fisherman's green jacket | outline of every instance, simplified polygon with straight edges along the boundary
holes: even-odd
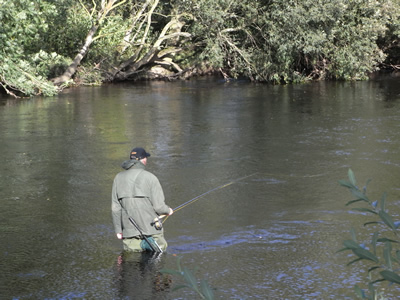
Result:
[[[165,203],[165,199],[163,191],[159,181],[155,175],[145,170],[145,165],[139,161],[133,160],[128,160],[121,165],[125,170],[117,174],[114,180],[112,190],[112,216],[115,233],[122,233],[124,238],[139,236],[140,234],[133,224],[129,221],[128,217],[131,217],[138,225],[144,235],[151,235],[163,233],[163,229],[159,230],[152,225],[153,220],[159,215],[168,214],[170,208]]]

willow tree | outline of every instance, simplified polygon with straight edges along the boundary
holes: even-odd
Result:
[[[167,19],[159,23],[163,24],[158,34],[156,32],[153,27],[154,12],[159,5],[159,0],[147,0],[143,6],[136,10],[132,10],[131,21],[131,25],[126,32],[120,48],[119,57],[124,57],[124,54],[130,49],[130,54],[126,60],[122,59],[117,66],[110,73],[111,80],[125,80],[138,73],[141,68],[145,65],[149,65],[150,73],[152,67],[157,66],[165,69],[162,71],[158,70],[156,75],[167,77],[174,73],[180,73],[184,70],[173,60],[173,56],[177,53],[182,51],[181,42],[180,38],[187,38],[192,37],[190,33],[182,31],[183,23],[181,14],[170,14]],[[173,72],[168,72],[167,68],[175,71]]]

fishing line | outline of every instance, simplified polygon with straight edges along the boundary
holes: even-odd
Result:
[[[182,209],[190,204],[194,203],[195,202],[206,195],[210,193],[229,186],[235,183],[250,177],[253,176],[259,172],[255,172],[255,173],[239,178],[227,183],[220,186],[214,188],[200,195],[195,197],[184,203],[178,206],[174,209],[173,208],[174,213]],[[163,215],[159,216],[159,219],[163,217],[164,216],[166,216],[163,222],[165,222],[169,216],[167,215]]]

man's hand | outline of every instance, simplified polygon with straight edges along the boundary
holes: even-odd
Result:
[[[123,237],[122,233],[117,233],[117,237],[118,239],[122,239]]]
[[[173,213],[173,209],[171,207],[168,215],[172,215]]]

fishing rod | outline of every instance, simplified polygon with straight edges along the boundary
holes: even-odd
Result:
[[[154,239],[154,244],[150,241],[146,235],[144,235],[138,225],[133,219],[132,217],[128,216],[129,221],[130,221],[139,232],[139,233],[143,240],[144,238],[145,240],[152,250],[154,252],[158,252],[162,253],[163,252],[162,250]]]
[[[210,190],[180,205],[174,209],[173,208],[174,212],[179,210],[196,201],[200,198],[208,194],[217,190],[221,189],[247,178],[257,174],[257,172],[240,178],[239,178],[230,182],[217,187]]]
[[[214,188],[202,194],[197,196],[178,206],[174,209],[172,210],[175,212],[180,210],[192,203],[198,200],[206,195],[210,193],[226,187],[232,185],[232,184],[253,176],[259,172],[255,172],[255,173],[236,179],[220,186]],[[161,230],[163,221],[160,219],[165,218],[164,223],[166,221],[169,215],[160,215],[154,219],[152,225],[154,225]]]
[[[143,234],[143,233],[139,226],[134,220],[131,216],[129,216],[128,212],[122,204],[121,200],[120,203],[121,206],[125,211],[127,215],[129,220],[132,224],[138,231],[142,239],[144,239],[147,243],[153,252],[157,252],[161,253],[163,252],[162,250],[154,239],[151,239],[154,241],[154,245],[147,236]]]

